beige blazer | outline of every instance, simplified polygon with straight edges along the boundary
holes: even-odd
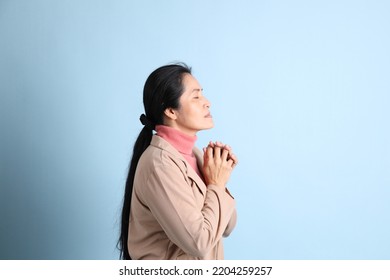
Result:
[[[134,181],[129,228],[128,248],[130,255],[133,259],[224,259],[222,237],[228,236],[235,226],[236,222],[235,202],[228,191],[214,185],[207,186],[179,152],[161,137],[154,135],[150,145],[141,156],[137,168]],[[199,149],[193,148],[200,168],[203,163],[203,155]]]

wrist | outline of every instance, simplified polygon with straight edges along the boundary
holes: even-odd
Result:
[[[226,189],[225,184],[223,184],[216,182],[210,182],[206,185],[210,186],[208,185],[212,185],[222,189],[225,189],[225,187]]]

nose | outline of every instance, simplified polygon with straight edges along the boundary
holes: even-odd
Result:
[[[211,104],[209,100],[205,97],[204,98],[205,102],[204,106],[208,108],[210,108]]]

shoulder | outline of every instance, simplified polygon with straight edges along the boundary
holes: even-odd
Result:
[[[185,160],[181,154],[166,141],[160,137],[156,135],[154,135],[150,144],[146,150],[145,150],[140,159],[136,170],[142,170],[150,173],[157,169],[161,169],[173,167],[184,171],[186,169]]]
[[[187,181],[187,167],[181,154],[171,146],[169,143],[157,136],[153,136],[151,143],[141,156],[137,166],[134,181],[134,188],[137,193],[143,197],[145,197],[162,189],[161,186],[167,187],[169,182],[182,182],[182,180]]]

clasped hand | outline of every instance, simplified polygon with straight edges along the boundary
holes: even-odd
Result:
[[[203,148],[204,156],[203,172],[205,179],[207,185],[211,184],[216,185],[224,189],[230,177],[231,173],[234,168],[238,163],[237,157],[232,153],[231,147],[222,143],[217,141],[218,142],[210,142],[207,147]]]

